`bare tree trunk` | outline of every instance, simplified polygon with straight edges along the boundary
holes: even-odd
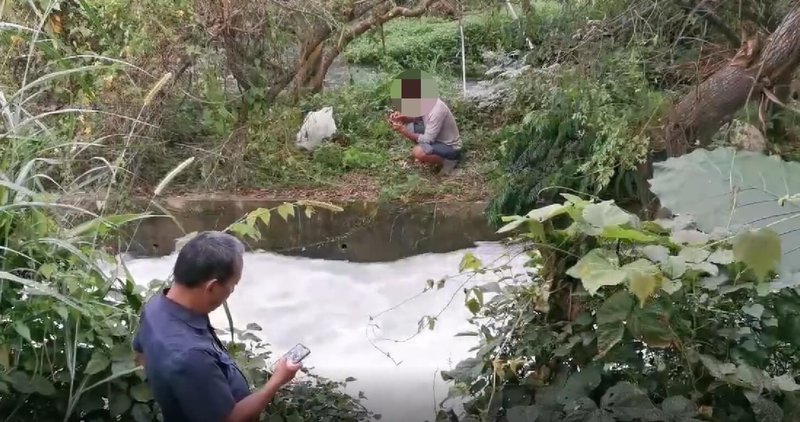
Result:
[[[319,92],[323,87],[325,77],[330,67],[339,55],[349,43],[362,34],[393,19],[401,17],[417,17],[423,15],[432,5],[441,0],[425,0],[413,7],[394,6],[392,1],[371,2],[368,7],[361,7],[359,11],[352,12],[353,19],[345,25],[340,32],[336,33],[317,31],[317,38],[309,44],[322,49],[315,54],[303,57],[294,80],[297,89],[306,89],[312,92]]]
[[[739,52],[728,65],[719,70],[687,94],[673,109],[667,118],[664,130],[664,140],[668,156],[677,156],[685,154],[696,145],[701,147],[709,144],[713,136],[725,123],[729,122],[738,111],[749,102],[755,100],[765,100],[765,90],[773,90],[777,85],[786,83],[800,64],[800,2],[799,0],[761,49],[758,40],[745,40]]]

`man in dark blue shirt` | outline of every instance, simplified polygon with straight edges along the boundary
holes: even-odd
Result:
[[[244,248],[241,242],[233,236],[219,232],[204,232],[197,235],[183,246],[178,256],[173,270],[174,282],[172,286],[150,300],[144,308],[133,346],[144,366],[150,388],[161,409],[165,422],[193,422],[254,421],[272,400],[279,388],[293,379],[300,367],[299,363],[280,361],[276,366],[274,373],[262,389],[252,393],[242,372],[233,361],[210,325],[208,314],[223,304],[233,291],[241,278]]]

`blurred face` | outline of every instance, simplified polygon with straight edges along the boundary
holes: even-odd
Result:
[[[219,280],[213,279],[207,282],[205,286],[205,295],[211,312],[223,304],[234,291],[241,278],[243,265],[241,257],[231,278],[224,280]]]
[[[433,76],[425,72],[417,70],[408,70],[403,72],[394,79],[390,86],[390,96],[393,109],[397,110],[401,115],[412,118],[417,118],[429,114],[439,97],[437,86]]]

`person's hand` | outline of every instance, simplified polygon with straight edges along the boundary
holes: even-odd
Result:
[[[397,132],[401,132],[405,129],[405,125],[403,123],[397,122],[396,121],[391,124],[393,130]]]
[[[289,361],[285,358],[283,358],[277,362],[272,376],[270,380],[275,382],[279,385],[284,385],[292,380],[295,376],[298,371],[302,366],[302,364]]]
[[[386,119],[386,120],[392,128],[392,129],[396,131],[395,126],[402,123],[400,120],[399,114],[396,112],[392,112]]]

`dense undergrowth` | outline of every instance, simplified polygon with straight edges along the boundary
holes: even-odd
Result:
[[[346,59],[351,63],[363,65],[377,65],[407,69],[418,69],[440,73],[461,73],[461,41],[458,21],[442,18],[427,18],[425,19],[404,19],[386,23],[382,33],[379,29],[351,44],[345,54]],[[499,12],[493,8],[489,13],[469,14],[463,18],[466,63],[468,76],[482,76],[483,71],[487,70],[483,63],[482,54],[488,51],[502,51],[521,44],[519,25],[505,13]]]
[[[455,382],[453,395],[467,397],[465,415],[441,414],[452,419],[609,421],[614,420],[790,420],[796,412],[797,298],[795,276],[770,272],[798,247],[780,240],[798,229],[777,233],[767,227],[727,234],[736,224],[777,223],[782,212],[772,209],[740,218],[734,211],[723,215],[695,207],[713,201],[714,193],[679,189],[719,175],[696,174],[698,154],[675,162],[674,179],[683,182],[655,193],[672,211],[694,213],[699,221],[642,221],[617,207],[636,200],[641,184],[634,171],[645,158],[672,98],[733,56],[737,47],[679,2],[623,1],[534,2],[522,9],[522,32],[501,8],[477,8],[464,18],[470,74],[485,71],[484,52],[519,50],[530,67],[494,106],[485,109],[458,97],[459,60],[458,21],[427,17],[392,21],[361,36],[343,50],[346,60],[375,66],[377,77],[313,95],[289,89],[268,101],[266,91],[231,82],[233,56],[198,22],[205,3],[106,0],[15,3],[3,10],[1,87],[0,182],[0,413],[21,419],[152,420],[155,409],[127,347],[148,290],[136,285],[101,246],[121,241],[115,230],[140,216],[109,216],[114,200],[139,192],[157,197],[175,191],[319,189],[342,201],[348,194],[390,199],[446,198],[492,199],[490,213],[495,222],[512,222],[530,253],[530,272],[521,284],[475,287],[467,297],[481,343],[475,356],[445,376]],[[407,66],[434,72],[461,125],[468,153],[461,175],[446,180],[409,164],[409,143],[392,133],[385,122],[389,77]],[[314,378],[272,408],[272,419],[356,420],[369,416],[358,401],[339,392],[340,383]],[[797,158],[798,116],[791,108],[764,116],[749,106],[736,119],[765,127],[770,150]],[[312,153],[300,152],[292,144],[305,112],[333,104],[340,136]],[[765,29],[773,29],[791,2],[756,2],[750,13]],[[262,351],[231,345],[255,381],[264,379]],[[95,193],[101,218],[54,202],[70,195]],[[758,200],[792,208],[799,186],[778,183],[768,191],[786,196]],[[781,179],[759,155],[741,173],[768,175],[744,188]],[[260,210],[230,228],[240,236],[257,235]],[[279,48],[289,48],[297,32],[269,34]],[[722,20],[735,21],[738,12],[726,2],[717,12]],[[267,65],[265,56],[243,64],[281,76]],[[711,155],[709,168],[720,168],[734,157]],[[465,259],[464,271],[491,271],[472,259]],[[259,327],[251,326],[238,337],[252,339]],[[111,276],[97,267],[99,261],[118,270]],[[526,35],[536,48],[526,51]],[[715,201],[713,210],[730,210]]]
[[[540,70],[529,72],[515,83],[513,100],[494,113],[502,115],[496,135],[502,145],[499,178],[494,180],[495,192],[490,208],[491,219],[498,224],[499,216],[524,212],[534,206],[557,199],[559,192],[576,192],[616,199],[627,207],[636,206],[645,185],[636,167],[645,161],[649,150],[662,148],[660,135],[667,112],[679,94],[723,65],[738,47],[676,3],[659,4],[647,1],[606,1],[565,5],[555,14],[532,13],[526,20],[527,33],[538,45],[527,55],[527,62]],[[751,124],[766,135],[770,148],[789,157],[795,156],[791,145],[797,143],[797,113],[784,110],[764,115],[752,108],[744,108],[733,117],[739,121]],[[748,17],[772,29],[788,8],[789,2],[778,2],[771,8],[759,9]],[[717,10],[722,17],[736,20],[736,10]],[[723,133],[721,145],[730,144],[731,137]]]
[[[531,2],[529,7],[517,4],[520,21],[512,21],[505,7],[483,1],[465,2],[464,25],[468,71],[477,75],[493,64],[485,59],[488,51],[498,56],[516,49],[535,70],[522,73],[504,102],[487,111],[460,97],[460,53],[458,20],[442,17],[400,18],[366,32],[344,48],[340,60],[373,67],[369,79],[352,74],[353,80],[313,96],[288,90],[270,102],[260,90],[241,88],[231,77],[234,60],[200,22],[207,10],[182,1],[166,7],[157,0],[148,0],[129,9],[123,3],[110,0],[98,3],[52,2],[52,19],[43,21],[47,42],[36,43],[36,60],[27,63],[29,30],[2,31],[0,41],[9,47],[1,77],[6,85],[20,89],[22,73],[33,64],[28,81],[60,71],[59,77],[47,78],[34,88],[45,88],[28,106],[33,114],[45,112],[52,129],[24,139],[46,146],[50,158],[63,158],[64,151],[80,150],[60,171],[59,178],[74,179],[92,167],[98,157],[111,160],[122,155],[130,173],[127,182],[143,191],[151,190],[163,174],[190,157],[196,159],[169,188],[174,191],[232,191],[265,190],[274,194],[307,190],[346,196],[354,192],[370,198],[410,200],[452,198],[492,200],[490,214],[496,223],[499,215],[519,212],[554,198],[559,189],[614,196],[625,203],[637,189],[633,170],[642,160],[675,93],[680,92],[734,53],[734,46],[678,4],[658,5],[652,1]],[[386,84],[394,74],[411,66],[432,72],[438,76],[443,95],[455,110],[468,150],[462,173],[446,180],[412,164],[408,142],[390,131],[384,119],[389,102]],[[293,141],[306,111],[332,105],[340,132],[335,140],[314,153],[299,152]],[[769,138],[781,141],[797,136],[796,113],[774,113],[766,119]],[[38,24],[43,11],[19,4],[9,9],[7,21],[29,28]],[[788,2],[753,11],[765,24],[773,26]],[[147,124],[135,124],[135,141],[125,141],[133,116]],[[737,117],[758,124],[759,113],[751,110]],[[143,98],[154,85],[158,87],[145,106],[130,99]],[[291,34],[271,40],[289,49]],[[75,145],[70,149],[56,148],[65,138]],[[104,113],[65,112],[80,109],[101,109]],[[792,154],[791,142],[781,142],[784,153]],[[164,14],[146,13],[149,8],[170,10]],[[724,19],[735,13],[734,9],[719,11]],[[268,66],[257,59],[252,66]],[[526,37],[535,48],[527,49]]]
[[[477,184],[466,189],[458,180],[437,180],[434,172],[412,165],[409,142],[392,132],[385,120],[389,102],[387,84],[395,74],[410,65],[433,71],[440,80],[440,91],[460,117],[472,115],[471,105],[458,98],[454,77],[460,66],[457,23],[439,18],[404,19],[387,24],[386,53],[373,42],[376,30],[355,41],[343,54],[347,58],[376,65],[369,80],[356,80],[316,95],[296,97],[290,90],[269,103],[255,90],[244,91],[229,79],[228,58],[206,35],[190,2],[180,2],[166,8],[155,0],[149,0],[128,10],[121,2],[54,2],[53,18],[43,24],[48,42],[38,44],[30,78],[59,74],[42,84],[48,93],[27,105],[35,111],[59,109],[102,109],[102,113],[58,112],[46,117],[55,130],[36,134],[35,142],[54,147],[66,139],[82,148],[60,171],[59,178],[75,178],[91,168],[98,156],[110,161],[122,155],[130,173],[125,182],[143,192],[151,191],[163,174],[192,156],[196,160],[168,187],[172,191],[233,191],[264,190],[277,194],[298,189],[327,189],[344,196],[349,189],[371,199],[412,199],[460,195],[476,200],[488,194]],[[481,53],[491,48],[509,49],[515,42],[514,24],[496,8],[465,18],[470,66],[479,66]],[[293,144],[305,112],[332,104],[340,133],[332,143],[313,153],[301,152]],[[464,178],[479,181],[491,177],[494,146],[485,133],[491,129],[481,121],[461,120],[471,164]],[[21,88],[31,33],[6,31],[0,34],[3,44],[11,46],[2,77],[9,87]],[[11,22],[33,28],[41,11],[20,4],[11,9]],[[124,140],[134,116],[141,122],[134,125],[135,138]],[[158,87],[145,106],[131,99],[144,98],[152,87]],[[146,13],[147,8],[171,10],[167,15]],[[53,148],[48,151],[55,159],[66,150]],[[411,50],[399,53],[401,46]]]
[[[796,229],[798,163],[780,161],[759,153],[743,153],[729,147],[711,151],[699,150],[658,165],[651,183],[661,202],[681,216],[645,222],[609,201],[591,200],[563,193],[560,200],[522,215],[506,217],[502,232],[512,233],[527,255],[526,271],[480,286],[468,286],[467,306],[473,314],[474,331],[461,334],[478,338],[474,357],[462,361],[442,377],[453,382],[450,398],[464,406],[464,412],[447,400],[438,420],[553,421],[797,421],[798,392],[797,325],[800,314]],[[485,265],[469,255],[462,262],[462,272],[507,274],[499,264]]]

